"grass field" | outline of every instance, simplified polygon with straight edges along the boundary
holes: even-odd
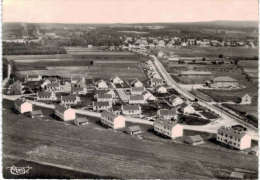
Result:
[[[258,49],[256,48],[252,48],[234,47],[193,47],[189,48],[165,48],[159,49],[167,53],[173,52],[177,55],[185,57],[217,57],[221,54],[225,57],[251,57],[258,56]]]
[[[170,141],[166,142],[153,142],[136,138],[128,135],[122,132],[104,128],[97,124],[90,122],[88,126],[78,127],[59,121],[46,121],[46,119],[35,119],[27,118],[22,115],[15,114],[9,109],[12,105],[4,100],[3,121],[3,157],[14,156],[18,159],[25,159],[29,161],[43,162],[52,164],[56,166],[70,167],[76,171],[81,171],[100,176],[122,178],[152,178],[195,179],[211,179],[216,176],[212,171],[207,169],[211,167],[216,167],[224,170],[228,173],[232,172],[232,168],[242,168],[257,171],[257,159],[253,156],[221,151],[202,147],[195,147],[183,144],[174,143]]]

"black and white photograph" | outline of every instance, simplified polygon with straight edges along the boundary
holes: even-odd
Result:
[[[234,179],[258,179],[258,81],[259,25],[258,8],[258,0],[34,0],[2,0],[2,94],[2,122],[2,149],[2,179],[171,179],[175,180]]]

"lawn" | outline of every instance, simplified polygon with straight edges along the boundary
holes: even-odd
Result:
[[[211,120],[204,119],[199,117],[186,115],[182,115],[179,120],[179,123],[189,125],[205,125],[211,122],[209,121]]]

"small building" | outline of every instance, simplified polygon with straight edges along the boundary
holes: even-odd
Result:
[[[223,88],[238,87],[239,85],[238,81],[237,80],[232,78],[228,76],[221,76],[219,77],[215,77],[217,78],[213,79],[213,83],[209,86],[213,87],[218,88]]]
[[[166,94],[168,92],[166,88],[167,87],[162,86],[158,86],[157,88],[156,86],[156,92],[162,94]]]
[[[145,104],[146,103],[144,99],[143,95],[131,95],[129,99],[129,104]]]
[[[149,91],[145,91],[143,94],[144,100],[146,101],[150,100],[148,101],[155,101],[157,98],[151,93]]]
[[[51,91],[52,92],[46,91],[40,91],[42,92],[38,92],[37,95],[37,100],[42,101],[56,101],[57,100],[57,96],[56,96],[55,92]]]
[[[223,126],[218,129],[217,134],[217,141],[218,141],[233,148],[241,150],[247,149],[251,147],[251,136],[247,134],[246,129],[246,128],[240,125],[236,125],[229,127],[225,127]]]
[[[183,113],[186,114],[192,114],[196,113],[196,112],[193,106],[189,104],[188,106],[187,104],[187,106],[183,108]]]
[[[46,91],[49,91],[58,92],[62,90],[62,88],[60,84],[61,83],[56,83],[58,82],[54,83],[51,83],[46,85]]]
[[[174,106],[175,107],[184,103],[184,100],[183,99],[179,97],[174,96],[169,99],[169,100],[173,107]]]
[[[85,125],[89,123],[88,119],[84,117],[78,117],[80,118],[76,118],[74,121],[74,124],[77,126]]]
[[[31,111],[30,114],[31,118],[36,118],[43,117],[44,116],[41,110],[34,110],[36,111]]]
[[[125,126],[125,118],[122,116],[113,114],[112,112],[104,111],[101,113],[101,117],[100,119],[102,124],[103,124],[113,129],[117,129],[124,128]]]
[[[188,144],[195,145],[193,146],[199,145],[204,143],[204,142],[203,138],[199,135],[196,135],[192,136],[188,136],[184,137],[183,141]]]
[[[27,73],[25,80],[25,81],[29,82],[33,82],[40,81],[42,80],[42,76],[40,75],[28,75]]]
[[[71,89],[71,93],[75,95],[86,95],[87,93],[87,88],[85,87],[72,87]]]
[[[64,121],[68,121],[75,120],[76,118],[76,114],[75,110],[71,108],[67,108],[63,106],[58,105],[55,107],[54,114],[62,120]]]
[[[130,83],[132,87],[143,87],[143,83],[137,79],[134,80]]]
[[[97,83],[97,88],[100,89],[108,89],[108,85],[107,85],[106,81],[102,80],[99,80]]]
[[[114,84],[123,84],[124,82],[122,79],[117,76],[113,78],[112,77],[111,82]]]
[[[111,109],[112,107],[112,103],[107,101],[101,101],[99,102],[93,102],[93,110],[98,111],[100,111],[107,110],[107,111]]]
[[[22,114],[28,112],[32,112],[33,106],[32,108],[32,104],[26,101],[21,99],[17,99],[14,103],[14,106],[15,110],[16,110],[20,113]]]
[[[177,119],[177,116],[176,109],[170,109],[172,110],[164,109],[159,109],[157,112],[157,117],[163,119],[169,120],[175,118],[173,119]]]
[[[162,86],[164,83],[165,82],[161,79],[156,78],[152,78],[152,80],[151,78],[149,82],[151,87],[153,87]]]
[[[79,103],[81,102],[79,101],[81,101],[79,96],[73,95],[68,95],[66,96],[61,96],[61,104],[64,105],[75,105]]]
[[[183,135],[183,126],[173,121],[169,120],[168,120],[157,118],[154,122],[154,130],[155,132],[165,136],[173,139],[178,137],[182,137]]]
[[[102,94],[100,93],[96,95],[97,102],[103,102],[108,101],[112,101],[113,99],[111,94]]]
[[[141,108],[141,106],[139,105],[122,105],[121,108],[123,114],[126,115],[140,115],[142,113]]]
[[[131,94],[134,95],[141,95],[145,90],[145,88],[143,87],[132,87],[131,90]]]
[[[142,133],[142,131],[140,127],[141,126],[135,125],[133,126],[129,126],[126,130],[127,133],[131,135],[137,135]]]
[[[241,103],[239,104],[246,105],[247,104],[251,104],[252,102],[252,98],[249,94],[245,94],[241,99]]]

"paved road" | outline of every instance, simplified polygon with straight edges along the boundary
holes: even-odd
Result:
[[[223,125],[231,125],[239,123],[245,125],[248,129],[249,134],[251,135],[253,139],[258,141],[258,129],[252,126],[252,125],[245,122],[241,119],[234,116],[225,111],[224,111],[217,107],[201,99],[200,99],[189,92],[185,89],[179,86],[177,82],[173,80],[173,79],[166,70],[159,60],[153,55],[149,56],[154,60],[154,63],[157,68],[157,70],[161,73],[165,80],[168,85],[169,86],[173,87],[177,92],[185,97],[190,100],[198,99],[198,102],[201,106],[205,107],[218,114],[224,122]],[[205,128],[199,128],[205,131],[206,131],[208,127],[206,125]],[[213,127],[217,128],[220,126],[214,126]],[[199,127],[194,128],[195,129]],[[194,127],[189,127],[192,128]]]

